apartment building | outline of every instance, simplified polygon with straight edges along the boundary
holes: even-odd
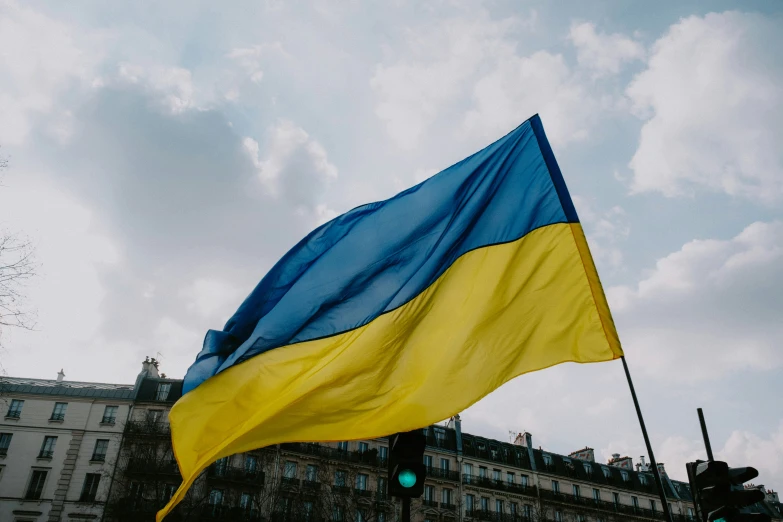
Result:
[[[126,419],[132,403],[135,386],[65,381],[62,370],[55,380],[4,378],[0,380],[0,437],[0,522],[21,522],[94,520],[101,516],[108,494]]]
[[[6,459],[0,462],[0,521],[95,520],[110,522],[154,521],[155,512],[169,500],[181,481],[172,450],[168,413],[182,392],[182,382],[159,373],[157,361],[147,359],[134,385],[107,385],[45,381],[9,380],[7,414],[20,420],[5,420],[3,432],[13,436],[9,445],[0,434],[0,453],[5,446]],[[630,457],[615,455],[606,463],[596,462],[594,449],[587,447],[565,456],[534,447],[532,434],[521,433],[509,443],[464,433],[458,415],[445,424],[426,428],[427,445],[424,459],[428,472],[423,496],[412,504],[412,519],[418,522],[540,522],[591,522],[664,520],[663,511],[650,467],[643,458],[636,465]],[[334,444],[290,443],[222,458],[205,470],[167,521],[173,522],[200,521],[251,522],[396,522],[400,516],[400,503],[386,495],[387,439],[342,441]],[[688,484],[670,478],[661,464],[666,499],[676,522],[695,520]],[[783,510],[775,492],[754,485],[767,493],[767,500],[754,508],[782,521]],[[53,446],[45,441],[51,427],[64,412],[62,428],[73,434],[61,445],[62,432],[51,430],[59,438]],[[94,462],[98,440],[109,440],[103,462]],[[69,418],[79,402],[89,404],[90,411]],[[19,436],[20,421],[24,418],[33,437]],[[108,412],[115,417],[114,424],[102,423]],[[35,400],[37,415],[27,402]],[[68,402],[65,412],[55,404]],[[52,460],[38,460],[49,452]]]

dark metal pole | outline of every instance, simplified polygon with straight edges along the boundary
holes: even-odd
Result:
[[[711,463],[714,460],[710,442],[709,439],[703,413],[702,408],[697,408],[697,411],[701,428],[706,451],[708,459]]]
[[[669,510],[668,504],[663,487],[663,483],[655,460],[651,444],[647,432],[639,404],[625,357],[621,356],[622,362],[629,386],[636,411],[652,468],[654,477],[659,491],[662,507],[666,520],[673,522],[672,516]]]
[[[402,513],[401,522],[410,522],[410,507],[411,499],[408,497],[402,497]]]

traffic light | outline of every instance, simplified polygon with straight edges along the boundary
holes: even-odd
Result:
[[[734,468],[729,468],[726,462],[718,461],[697,461],[686,464],[690,486],[699,522],[770,522],[770,517],[764,514],[748,512],[747,507],[763,500],[765,496],[763,492],[757,489],[745,489],[743,483],[758,476],[758,471],[752,467]]]
[[[423,457],[426,444],[426,439],[422,429],[409,432],[398,433],[389,437],[388,481],[389,495],[401,498],[416,498],[422,495],[424,488],[424,481],[426,474],[426,469],[423,463]]]

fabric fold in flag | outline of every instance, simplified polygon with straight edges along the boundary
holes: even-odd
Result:
[[[623,352],[582,228],[538,116],[533,117],[494,144],[388,200],[358,207],[321,226],[293,247],[258,284],[221,331],[209,331],[201,351],[185,377],[183,397],[173,406],[170,417],[174,450],[183,478],[181,486],[157,518],[159,522],[179,502],[202,470],[224,456],[284,442],[322,442],[373,438],[427,426],[455,415],[516,376],[566,362],[601,362],[619,358]]]

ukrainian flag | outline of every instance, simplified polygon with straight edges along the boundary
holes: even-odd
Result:
[[[624,354],[579,220],[538,116],[533,117],[494,144],[389,200],[361,206],[321,226],[293,247],[257,285],[222,331],[208,331],[203,349],[185,376],[184,395],[170,411],[173,445],[184,481],[168,505],[158,513],[158,522],[180,501],[199,473],[218,458],[282,442],[331,441],[372,438],[420,428],[453,416],[516,376],[568,361],[583,363],[613,360]]]

